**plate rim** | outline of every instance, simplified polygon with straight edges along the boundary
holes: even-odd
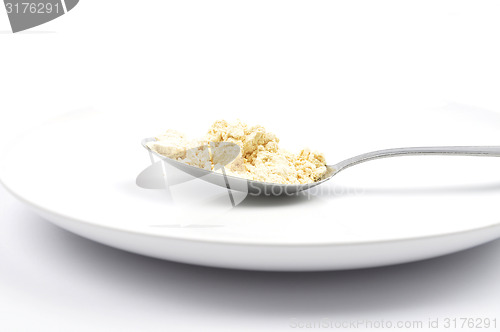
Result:
[[[423,240],[456,236],[476,231],[484,231],[488,229],[493,229],[500,228],[500,221],[495,223],[475,228],[444,233],[424,235],[413,237],[405,237],[389,239],[371,240],[356,240],[348,242],[325,242],[325,241],[306,243],[288,242],[274,242],[243,240],[219,239],[212,239],[195,236],[177,236],[174,234],[156,234],[152,232],[122,228],[109,225],[105,225],[56,212],[38,205],[28,200],[17,193],[5,183],[0,175],[0,184],[13,196],[36,212],[42,211],[44,213],[72,222],[80,223],[96,227],[104,228],[109,230],[145,236],[152,236],[169,240],[186,241],[210,244],[238,245],[262,247],[331,247],[372,245]]]

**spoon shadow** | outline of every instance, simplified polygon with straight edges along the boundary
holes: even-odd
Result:
[[[310,203],[311,199],[315,199],[315,197],[307,194],[306,192],[300,192],[289,196],[285,195],[279,195],[275,196],[271,195],[268,196],[248,194],[245,198],[236,208],[253,208],[260,207],[258,208],[267,207],[286,206],[303,204]]]
[[[500,182],[494,182],[490,183],[483,183],[464,185],[440,186],[410,187],[384,187],[362,188],[351,187],[350,192],[358,192],[364,195],[431,195],[454,194],[458,195],[462,194],[500,192]],[[349,192],[349,190],[344,190],[344,192]]]

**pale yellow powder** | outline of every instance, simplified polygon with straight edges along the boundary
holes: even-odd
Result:
[[[268,132],[261,126],[249,126],[239,121],[232,123],[222,120],[214,122],[204,140],[189,141],[181,133],[170,131],[156,137],[157,141],[149,143],[149,147],[161,154],[194,166],[210,169],[210,161],[204,153],[192,154],[193,147],[196,152],[196,147],[201,145],[208,146],[210,142],[228,142],[236,144],[240,147],[240,152],[236,159],[225,167],[227,174],[252,180],[283,184],[302,184],[314,182],[321,178],[326,171],[326,162],[322,154],[305,149],[301,150],[299,154],[294,154],[279,147],[279,139],[272,133]]]
[[[185,135],[177,131],[169,129],[164,133],[155,137],[156,141],[148,142],[146,145],[151,149],[163,155],[178,161],[194,166],[208,170],[212,170],[213,169],[208,147],[206,140],[190,140],[185,137]]]

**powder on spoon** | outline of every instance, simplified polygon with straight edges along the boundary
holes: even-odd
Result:
[[[220,120],[215,122],[209,130],[204,139],[192,140],[187,139],[183,134],[173,130],[168,130],[164,133],[156,137],[156,141],[148,142],[148,147],[160,154],[187,164],[209,170],[213,170],[214,166],[207,149],[209,142],[228,142],[236,144],[240,147],[240,153],[233,161],[225,166],[226,174],[251,180],[282,184],[304,184],[314,182],[320,179],[326,171],[325,157],[320,153],[304,149],[297,155],[279,147],[279,139],[272,133],[267,131],[261,126],[249,126],[239,121],[231,123],[224,120]]]

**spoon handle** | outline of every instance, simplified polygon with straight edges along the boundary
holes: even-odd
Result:
[[[443,155],[466,156],[481,156],[500,157],[500,146],[445,146],[441,147],[420,147],[398,148],[381,150],[365,153],[345,160],[332,166],[335,170],[335,174],[342,170],[357,164],[372,160],[390,157],[418,155]]]

